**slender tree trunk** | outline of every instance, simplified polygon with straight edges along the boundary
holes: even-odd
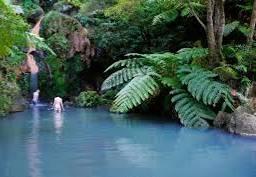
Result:
[[[250,26],[251,31],[247,39],[248,44],[252,45],[250,44],[252,44],[255,31],[256,19],[256,0],[254,0],[253,9],[251,17]]]
[[[213,67],[218,65],[222,59],[223,58],[222,51],[223,36],[225,24],[225,17],[224,4],[225,0],[208,0],[207,7],[207,32],[206,30],[208,43],[209,53],[209,65]]]
[[[217,1],[216,2],[216,13],[215,18],[217,18],[216,21],[217,21],[215,25],[216,31],[215,35],[217,43],[217,50],[220,55],[221,59],[222,57],[222,52],[223,36],[225,25],[225,15],[224,4],[224,0],[219,0]]]
[[[207,24],[205,25],[201,20],[195,11],[191,3],[191,0],[188,0],[189,6],[191,11],[193,15],[204,29],[206,33],[208,45],[209,53],[209,63],[211,67],[217,66],[221,61],[223,57],[222,52],[223,35],[224,31],[225,23],[225,12],[224,8],[225,0],[207,0]]]
[[[212,65],[214,64],[214,60],[217,58],[216,53],[216,43],[215,39],[214,24],[213,20],[214,8],[215,4],[214,0],[208,0],[207,9],[207,37],[209,52],[209,61],[210,65]]]

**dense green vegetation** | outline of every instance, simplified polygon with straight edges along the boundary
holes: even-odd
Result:
[[[12,103],[15,97],[19,91],[16,81],[16,75],[18,71],[17,68],[21,63],[23,59],[24,55],[18,48],[25,44],[27,26],[25,22],[21,17],[16,15],[12,8],[7,5],[2,1],[0,1],[0,47],[0,96],[1,94],[0,101],[0,115],[4,115],[9,112]]]
[[[251,0],[242,1],[236,0],[206,0],[186,0],[182,1],[170,0],[71,0],[53,1],[25,0],[14,2],[11,6],[0,0],[0,68],[1,93],[0,104],[0,114],[6,113],[13,97],[20,90],[23,95],[28,96],[28,84],[27,74],[20,74],[19,67],[25,59],[26,39],[36,45],[39,54],[35,57],[40,68],[39,83],[42,95],[46,99],[51,99],[57,95],[75,102],[82,107],[88,107],[108,104],[113,101],[111,111],[122,113],[134,111],[147,111],[152,110],[169,114],[179,119],[182,124],[189,127],[209,127],[217,114],[221,109],[231,113],[237,105],[231,94],[232,88],[244,93],[247,87],[255,80],[256,46],[254,41],[256,17],[256,3]],[[41,24],[40,39],[28,33],[28,28],[34,26],[43,15],[44,17]],[[22,7],[25,13],[19,14],[13,10],[14,5]],[[104,98],[104,92],[111,90],[110,98]],[[15,91],[10,91],[10,83]],[[114,99],[112,92],[117,93]]]

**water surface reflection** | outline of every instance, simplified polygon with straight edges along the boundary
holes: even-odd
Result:
[[[38,107],[33,107],[32,112],[32,130],[30,136],[27,141],[27,152],[29,171],[30,177],[42,177],[41,172],[40,166],[41,162],[40,157],[41,156],[39,147],[38,142],[39,144],[39,137],[40,119],[40,112]]]
[[[218,176],[229,177],[255,177],[256,171],[256,138],[246,138],[230,135],[218,130],[206,130],[202,131],[185,128],[170,122],[160,122],[148,120],[146,118],[140,119],[141,115],[127,115],[111,114],[104,110],[98,109],[79,109],[71,108],[60,114],[49,110],[43,107],[38,107],[22,113],[10,115],[8,119],[0,120],[0,177],[106,177],[168,177],[172,176],[176,177],[214,177]]]

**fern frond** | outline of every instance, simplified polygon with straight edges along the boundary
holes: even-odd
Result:
[[[239,27],[240,23],[239,21],[234,21],[225,25],[223,36],[224,34],[225,38],[227,36],[230,34]]]
[[[242,24],[240,25],[239,25],[238,29],[244,36],[248,36],[251,32],[252,30],[248,25]]]
[[[191,5],[193,9],[196,13],[200,14],[203,13],[201,12],[205,10],[205,5],[204,5],[199,2],[190,2],[190,6],[189,3],[185,2],[187,3],[184,3],[183,8],[181,12],[181,16],[184,17],[189,17],[194,15],[191,13],[191,9],[190,7]]]
[[[210,71],[208,71],[202,68],[198,67],[195,66],[191,67],[187,65],[183,65],[178,68],[177,72],[179,79],[183,82],[181,83],[187,85],[190,81],[196,78],[196,80],[209,78],[213,78],[218,76],[218,75]]]
[[[176,63],[178,59],[176,55],[172,53],[168,52],[164,53],[160,53],[148,54],[143,54],[140,56],[145,58],[145,64],[146,64],[157,67],[165,68],[168,67],[166,66],[170,64],[174,64]]]
[[[161,77],[160,79],[162,84],[167,87],[175,89],[173,88],[181,88],[182,86],[181,82],[180,81],[177,77],[171,77],[173,78],[167,77]]]
[[[140,74],[146,74],[153,71],[151,67],[149,67],[145,66],[140,68],[135,67],[129,68],[124,68],[115,72],[108,77],[103,83],[101,89],[102,91],[110,89],[123,84],[129,81],[136,76]]]
[[[139,57],[141,58],[134,58],[122,60],[120,60],[116,62],[115,62],[106,69],[105,72],[107,72],[114,69],[119,69],[123,67],[131,67],[131,68],[144,66],[143,61],[144,57]]]
[[[122,89],[119,92],[116,96],[116,98],[113,103],[112,110],[116,112],[125,113],[141,104],[148,99],[158,94],[160,90],[160,88],[154,77],[150,74],[145,74],[147,75],[138,75],[135,77]]]
[[[221,101],[226,102],[228,107],[229,106],[232,110],[233,109],[233,105],[232,107],[234,101],[231,95],[231,89],[226,84],[220,83],[214,80],[213,79],[218,75],[210,71],[200,68],[192,66],[184,65],[179,68],[177,72],[178,78],[181,80],[182,84],[186,85],[187,87],[188,92],[198,101],[202,101],[205,105],[210,105],[214,106]]]
[[[176,20],[179,14],[179,12],[177,10],[173,9],[162,13],[158,15],[153,18],[153,22],[152,25],[156,25],[168,23],[172,22]]]
[[[216,114],[210,109],[205,105],[195,100],[188,92],[184,90],[179,89],[171,92],[174,96],[173,96],[171,101],[175,104],[175,109],[177,112],[181,121],[181,123],[188,127],[192,127],[201,128],[201,127],[205,128],[210,127],[208,123],[205,119],[213,120],[216,116]]]
[[[28,43],[29,41],[30,45],[37,47],[36,48],[45,50],[51,53],[51,54],[56,56],[55,52],[46,44],[44,39],[32,33],[26,32]]]
[[[187,64],[192,63],[190,62],[194,59],[207,57],[208,53],[208,49],[202,48],[184,48],[180,50],[179,50],[177,54],[176,54],[179,59],[179,62],[182,64]]]

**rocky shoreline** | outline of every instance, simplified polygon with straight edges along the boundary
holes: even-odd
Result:
[[[249,107],[244,106],[240,106],[232,113],[219,112],[219,113],[214,121],[214,127],[223,129],[231,133],[240,135],[245,136],[256,136],[256,117],[253,112]]]

